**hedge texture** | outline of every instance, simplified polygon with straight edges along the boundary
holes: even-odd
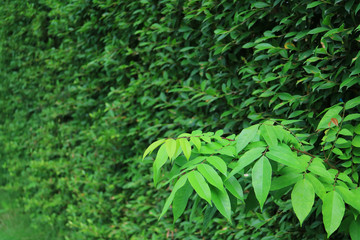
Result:
[[[0,151],[2,167],[2,185],[22,193],[20,201],[32,216],[34,224],[48,223],[57,234],[53,239],[203,239],[264,239],[276,237],[287,239],[324,237],[325,233],[319,221],[300,229],[292,211],[280,213],[271,218],[277,208],[267,207],[262,213],[257,209],[239,209],[236,225],[231,226],[222,219],[210,223],[210,229],[201,236],[202,217],[184,217],[173,227],[171,215],[157,221],[168,192],[156,190],[151,181],[149,162],[140,162],[141,154],[148,145],[159,137],[168,137],[198,129],[205,131],[224,129],[226,134],[239,133],[243,128],[268,118],[287,120],[291,127],[310,133],[314,133],[322,111],[341,101],[345,102],[360,95],[360,34],[360,5],[356,0],[302,1],[265,0],[261,1],[138,0],[134,1],[82,0],[77,1],[43,0],[3,0],[0,10]],[[311,141],[319,140],[315,133]]]

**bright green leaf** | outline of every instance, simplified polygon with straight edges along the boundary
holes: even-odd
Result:
[[[191,142],[195,145],[198,150],[200,151],[201,145],[201,141],[199,137],[193,136],[195,137],[190,137]]]
[[[346,102],[345,107],[346,110],[348,110],[357,106],[360,104],[360,96],[355,98],[354,98]]]
[[[187,205],[189,199],[193,192],[193,188],[191,186],[187,181],[184,186],[177,191],[173,200],[172,208],[173,212],[174,222],[175,223],[178,218],[182,215]]]
[[[204,199],[211,205],[212,205],[211,200],[211,194],[209,186],[206,182],[203,176],[197,171],[192,171],[188,173],[188,178],[190,183],[199,196]]]
[[[345,205],[342,198],[341,197],[336,191],[330,191],[324,196],[323,201],[322,212],[323,216],[323,220],[326,232],[327,232],[327,237],[329,238],[332,233],[339,227],[345,212]]]
[[[177,145],[176,141],[173,139],[167,139],[165,142],[166,150],[168,155],[171,160],[175,154]]]
[[[241,200],[243,200],[243,190],[240,184],[237,179],[233,176],[232,176],[224,182],[224,184],[227,190],[231,193],[237,198]]]
[[[284,144],[280,144],[274,147],[269,147],[270,151],[266,153],[266,156],[270,159],[285,165],[296,169],[300,169],[302,167],[301,166],[297,157],[296,153],[292,152],[290,148],[286,145]]]
[[[187,159],[188,161],[191,155],[191,146],[189,142],[186,138],[180,138],[178,139],[182,150],[184,154]]]
[[[307,8],[313,8],[321,4],[323,4],[323,2],[321,1],[316,1],[309,3],[307,6]]]
[[[322,129],[330,128],[329,127],[329,125],[328,125],[332,118],[337,118],[338,114],[343,110],[343,107],[339,106],[335,106],[328,109],[325,114],[320,121],[318,125],[317,130]]]
[[[244,129],[241,132],[236,138],[236,153],[238,154],[240,152],[253,140],[257,133],[259,126],[258,124],[257,124]]]
[[[312,184],[306,179],[300,179],[295,185],[292,191],[291,196],[291,200],[294,211],[300,222],[301,227],[303,222],[310,212],[314,203],[315,196],[315,192]]]
[[[260,157],[265,149],[265,147],[256,147],[258,148],[254,148],[244,153],[240,158],[236,164],[234,168],[229,174],[227,178],[228,179],[240,171],[245,167],[247,166]]]
[[[304,175],[297,173],[289,173],[279,177],[273,178],[271,183],[271,187],[270,189],[271,191],[275,191],[289,186],[294,184],[299,181],[302,177]]]
[[[227,174],[227,166],[223,159],[219,158],[221,157],[215,156],[211,156],[206,159],[206,160],[219,171],[226,176]]]
[[[165,145],[163,145],[160,147],[154,162],[153,165],[154,174],[153,175],[154,185],[156,186],[160,177],[160,170],[162,166],[166,163],[168,159],[168,155],[167,154]]]
[[[305,175],[305,179],[309,180],[314,188],[315,193],[319,196],[320,200],[321,198],[322,200],[326,193],[325,187],[322,182],[317,179],[312,173],[309,173]]]
[[[143,159],[155,149],[163,143],[165,142],[165,139],[162,139],[158,140],[151,144],[145,151],[143,155],[143,156],[142,160]]]
[[[224,191],[223,182],[221,178],[215,170],[210,166],[204,163],[197,165],[197,168],[198,170],[209,183],[214,186],[220,190]]]
[[[268,194],[270,190],[271,182],[272,170],[271,165],[268,159],[264,156],[262,156],[254,165],[252,171],[252,183],[256,197],[258,200],[260,205],[261,211],[263,208],[263,206],[267,198]]]
[[[308,32],[308,34],[316,34],[322,32],[330,30],[329,29],[325,27],[318,27],[314,29],[313,29]]]
[[[273,125],[269,125],[265,123],[260,126],[260,133],[261,135],[264,139],[267,144],[272,147],[276,146],[278,143],[277,138],[276,129]]]
[[[352,145],[356,147],[360,147],[360,135],[356,135],[352,141]]]
[[[159,217],[159,219],[164,215],[170,206],[174,198],[177,191],[182,187],[183,187],[186,182],[188,178],[187,175],[183,175],[183,176],[179,178],[179,179],[175,184],[173,189],[170,195],[167,199],[164,206],[162,211]]]
[[[212,187],[211,188],[211,197],[213,202],[215,206],[224,217],[230,222],[231,222],[231,205],[229,197],[226,191],[222,191],[216,188]]]

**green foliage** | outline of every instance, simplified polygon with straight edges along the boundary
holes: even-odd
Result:
[[[328,238],[344,223],[344,233],[350,233],[351,239],[356,239],[357,233],[355,229],[357,218],[360,212],[359,203],[360,196],[358,171],[360,162],[356,160],[358,148],[356,140],[360,132],[355,130],[355,134],[351,134],[351,129],[358,129],[358,125],[344,124],[345,110],[349,109],[348,104],[340,104],[327,110],[320,121],[318,129],[323,129],[324,134],[319,146],[309,143],[306,138],[300,141],[301,132],[295,133],[285,127],[277,121],[266,121],[246,128],[237,136],[223,137],[223,131],[203,133],[199,131],[181,135],[176,140],[198,136],[202,139],[200,150],[194,146],[190,146],[191,155],[186,147],[186,154],[192,156],[184,161],[181,154],[174,161],[170,175],[165,175],[164,179],[170,179],[170,183],[175,183],[174,188],[164,207],[162,216],[173,201],[173,194],[182,187],[187,178],[195,192],[208,203],[205,207],[198,209],[206,215],[209,209],[213,209],[213,203],[217,210],[231,223],[231,213],[236,211],[238,205],[236,200],[232,205],[229,196],[243,200],[251,199],[250,192],[244,198],[241,185],[241,179],[251,175],[251,182],[247,182],[245,189],[252,189],[260,205],[260,211],[263,211],[265,203],[278,205],[280,211],[284,211],[284,206],[278,203],[289,197],[289,190],[291,194],[291,204],[296,216],[299,220],[301,226],[311,213],[321,211],[325,230]],[[219,162],[225,162],[229,171],[217,171],[209,165],[208,159],[213,159],[215,156]],[[356,99],[352,105],[360,105],[360,100]],[[344,217],[351,221],[351,227],[345,222]],[[342,116],[338,122],[336,117],[342,111]],[[340,137],[341,132],[345,135],[347,139]],[[173,202],[176,210],[177,203]],[[306,149],[313,149],[311,153]],[[282,179],[277,183],[275,179]],[[295,175],[297,178],[288,178]],[[151,150],[155,145],[150,145]],[[344,207],[346,202],[349,207]],[[164,144],[169,141],[165,139]],[[236,147],[241,150],[237,152]],[[317,213],[315,218],[319,218]]]
[[[319,239],[327,237],[319,215],[322,208],[320,199],[325,199],[336,175],[323,160],[344,171],[339,176],[335,189],[346,203],[343,224],[330,237],[342,239],[349,232],[356,237],[356,223],[347,209],[360,210],[355,184],[358,180],[359,148],[359,33],[359,3],[355,1],[287,1],[283,0],[255,1],[142,0],[128,1],[87,0],[77,1],[43,0],[3,0],[0,9],[0,126],[1,184],[18,193],[22,205],[34,224],[48,224],[59,239],[166,239],[252,239],[260,238]],[[195,168],[203,161],[220,176],[226,193],[220,190],[218,177],[214,186],[204,178],[210,191],[197,187],[213,206],[208,208],[206,202],[197,196],[188,178],[174,196],[173,204],[187,198],[187,207],[178,204],[173,208],[176,225],[166,214],[158,221],[166,198],[171,194],[164,186],[164,177],[174,183],[180,172],[195,171],[193,185],[199,184],[201,172],[214,172]],[[305,157],[300,158],[293,148],[316,154],[305,177],[314,186],[316,212],[310,213],[301,228],[293,212],[289,189],[303,178]],[[154,179],[159,189],[154,188],[148,166],[156,160],[148,157],[140,161],[144,148],[157,139],[162,139],[155,148],[167,142],[157,160]],[[272,170],[270,189],[266,198],[267,179],[254,180],[257,190],[252,190],[252,166],[259,165],[254,173],[265,172],[266,160],[259,161],[264,151]],[[320,117],[336,107],[339,102],[345,102],[346,115],[329,113],[318,129]],[[198,129],[205,133],[215,129],[223,129],[213,135],[196,132],[190,137],[180,134]],[[267,119],[277,119],[277,124],[257,125]],[[258,200],[263,203],[263,212],[258,212]],[[284,197],[272,204],[273,195]],[[228,223],[230,200],[232,224]],[[242,201],[246,207],[233,208]],[[327,159],[319,152],[324,147]],[[336,227],[336,223],[330,223],[330,230]],[[248,177],[239,178],[244,171]]]

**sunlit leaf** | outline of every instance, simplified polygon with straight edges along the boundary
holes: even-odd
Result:
[[[323,201],[322,212],[323,216],[323,220],[326,232],[327,232],[327,237],[329,238],[332,233],[337,230],[340,225],[341,222],[345,212],[345,205],[342,198],[341,197],[336,191],[330,191],[324,196]]]
[[[197,171],[192,171],[187,174],[190,183],[199,196],[204,199],[211,205],[212,205],[211,200],[211,194],[209,186],[202,175]]]
[[[263,208],[263,206],[267,198],[268,194],[270,190],[271,182],[272,170],[271,165],[268,159],[264,156],[263,155],[254,165],[252,171],[252,183],[256,197],[258,200],[260,205],[261,211]]]
[[[310,212],[314,203],[315,196],[315,192],[313,187],[311,183],[306,179],[300,179],[295,185],[292,191],[291,196],[291,200],[294,211],[300,222],[300,226],[301,226],[303,222]]]

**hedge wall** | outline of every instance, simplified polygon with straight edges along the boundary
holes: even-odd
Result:
[[[201,236],[202,216],[190,212],[173,226],[171,215],[156,221],[169,190],[156,190],[151,181],[150,159],[142,163],[139,156],[151,142],[160,137],[168,137],[198,129],[203,130],[224,129],[225,134],[238,133],[243,128],[268,118],[280,119],[295,130],[313,134],[320,119],[319,114],[328,107],[351,99],[360,95],[359,24],[360,4],[354,0],[346,1],[338,0],[320,1],[248,0],[244,1],[216,0],[141,0],[131,1],[85,0],[71,1],[49,0],[3,0],[0,10],[0,138],[3,187],[19,192],[21,197],[18,201],[31,216],[35,225],[48,224],[53,231],[51,238],[58,239],[261,239],[277,237],[284,239],[306,238],[311,239],[327,236],[319,221],[314,220],[313,224],[300,228],[292,211],[288,210],[271,217],[276,208],[269,206],[262,213],[258,208],[243,209],[239,206],[235,225],[228,225],[222,217],[210,223],[210,229]],[[315,142],[321,137],[315,134],[311,139]]]

